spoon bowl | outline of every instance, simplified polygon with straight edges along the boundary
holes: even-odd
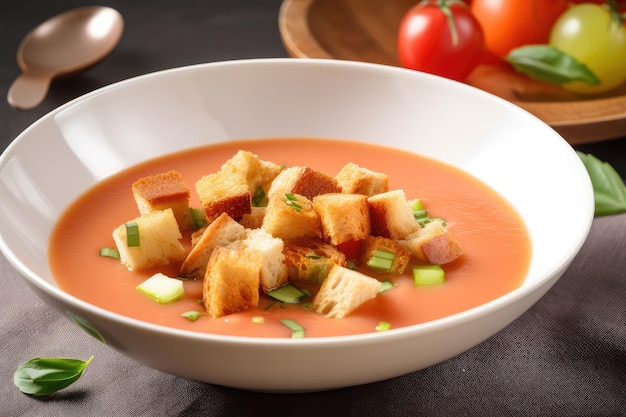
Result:
[[[49,19],[27,34],[18,47],[17,61],[22,73],[11,86],[8,93],[8,103],[16,108],[26,110],[37,106],[44,98],[51,82],[55,77],[71,75],[87,69],[101,60],[111,52],[120,40],[123,30],[123,17],[115,10],[109,7],[91,6],[70,10]]]

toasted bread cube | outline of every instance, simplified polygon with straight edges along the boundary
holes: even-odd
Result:
[[[139,246],[133,247],[127,247],[127,230],[126,223],[119,226],[113,231],[113,238],[119,253],[121,262],[132,271],[170,263],[182,261],[185,257],[185,250],[180,241],[182,235],[171,208],[163,210],[151,211],[130,221],[136,223],[139,231]]]
[[[370,236],[364,240],[359,249],[359,262],[362,264],[367,264],[370,259],[377,256],[378,251],[385,253],[393,254],[389,268],[382,269],[374,268],[379,272],[394,274],[402,274],[405,270],[411,258],[411,253],[403,246],[394,240],[387,238],[374,236]]]
[[[322,232],[320,218],[314,209],[311,201],[307,198],[301,195],[295,194],[287,194],[285,195],[276,195],[270,198],[265,213],[262,224],[262,229],[276,237],[286,240],[305,238],[321,238]]]
[[[238,172],[243,175],[248,185],[249,190],[253,196],[259,186],[267,193],[272,182],[282,169],[281,166],[273,162],[260,160],[257,155],[249,151],[239,150],[234,156],[222,165],[221,170],[229,173]]]
[[[317,195],[329,193],[340,193],[341,189],[334,178],[322,172],[306,167],[294,166],[281,171],[279,175],[273,181],[268,192],[268,198],[271,199],[275,196],[281,196],[287,194],[298,194],[304,196],[309,199],[313,199]]]
[[[246,229],[233,219],[225,212],[205,228],[201,236],[195,239],[195,243],[183,262],[180,271],[181,276],[185,276],[194,279],[204,279],[206,268],[213,250],[218,247],[226,246],[238,240],[246,238]]]
[[[250,229],[257,229],[262,227],[263,220],[266,212],[266,207],[258,207],[252,206],[250,214],[244,214],[239,222],[243,227]]]
[[[352,240],[357,241],[364,239],[370,234],[370,217],[367,196],[359,194],[351,194],[333,193],[320,195],[314,198],[313,205],[321,220],[323,237],[326,242],[336,245]]]
[[[283,252],[284,244],[283,240],[274,237],[262,229],[248,229],[245,239],[228,246],[230,248],[244,248],[243,254],[248,260],[259,263],[260,275],[260,289],[266,293],[287,284],[287,268],[285,262],[285,256]]]
[[[152,211],[161,210],[171,208],[178,224],[180,229],[184,230],[188,228],[188,217],[190,193],[189,189],[183,181],[181,175],[176,171],[170,171],[165,173],[161,173],[141,178],[132,184],[132,192],[140,214],[146,214]]]
[[[375,172],[351,162],[343,166],[335,178],[343,193],[356,194],[361,194],[369,196],[386,192],[388,191],[388,184],[389,178],[387,174]]]
[[[326,278],[333,265],[346,266],[347,260],[345,254],[332,245],[326,243],[320,240],[300,240],[285,242],[284,247],[285,260],[289,281],[302,281],[317,285],[321,285]]]
[[[218,246],[212,253],[207,266],[203,284],[203,303],[207,312],[212,318],[216,318],[257,306],[259,300],[260,266],[258,262],[249,259],[243,255],[244,249],[232,249]]]
[[[348,315],[365,302],[376,297],[380,289],[380,282],[373,278],[363,274],[357,271],[336,265],[334,265],[312,301],[312,309],[318,313],[329,318],[342,318]]]
[[[418,231],[408,236],[403,240],[397,241],[404,246],[415,256],[426,263],[442,265],[453,261],[463,254],[463,249],[457,240],[455,240],[440,220],[435,220],[428,223]]]
[[[232,218],[237,219],[246,214],[251,212],[251,194],[245,178],[241,173],[224,171],[220,171],[207,175],[198,180],[195,185],[196,191],[199,197],[209,223],[219,217],[222,213],[226,213]]]
[[[415,221],[414,213],[409,204],[403,190],[395,190],[369,197],[369,204],[372,235],[384,237],[396,240],[403,239],[408,235],[415,232],[420,228],[419,224]]]

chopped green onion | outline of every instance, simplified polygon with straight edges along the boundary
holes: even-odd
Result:
[[[181,314],[181,316],[186,318],[190,320],[191,321],[196,321],[203,313],[199,311],[190,310],[192,311],[188,311]]]
[[[265,321],[264,317],[260,316],[255,316],[252,318],[252,322],[255,324],[263,324]]]
[[[115,249],[104,247],[106,248],[101,248],[99,252],[100,256],[105,257],[110,257],[116,259],[120,259],[120,252]]]
[[[420,199],[416,199],[409,201],[409,205],[413,211],[419,211],[423,210],[423,205]]]
[[[184,289],[183,282],[175,278],[171,278],[161,273],[157,273],[140,284],[136,288],[139,292],[147,296],[158,303],[167,303],[176,300],[184,295]]]
[[[305,297],[310,296],[310,291],[306,291],[299,288],[292,284],[287,284],[274,290],[268,292],[267,295],[283,303],[294,304],[300,303]]]
[[[251,199],[252,203],[253,206],[258,207],[263,207],[267,206],[267,202],[266,194],[262,186],[260,185],[259,185],[256,190],[255,194],[253,195]]]
[[[297,197],[293,194],[291,193],[287,193],[289,194],[285,194],[285,200],[286,204],[298,212],[301,212],[303,208],[302,207],[297,201]]]
[[[372,255],[372,256],[367,262],[367,266],[372,268],[381,270],[385,271],[389,271],[392,269],[393,261],[395,257],[395,253],[381,250],[375,250]]]
[[[440,284],[445,281],[445,273],[443,269],[440,265],[422,265],[413,267],[413,272],[414,282],[416,286],[425,286],[429,285]]]
[[[375,329],[378,331],[384,331],[389,330],[391,329],[391,325],[389,322],[385,321],[380,321],[378,325],[377,325]]]
[[[286,326],[291,330],[292,330],[292,338],[303,338],[305,334],[305,329],[299,324],[293,320],[291,319],[281,319],[280,322]]]
[[[357,270],[358,268],[356,264],[353,261],[349,260],[348,259],[346,266],[349,269],[353,270]]]
[[[137,222],[129,222],[124,226],[126,226],[127,240],[127,247],[140,247],[140,241],[139,228]]]
[[[391,289],[395,287],[396,286],[393,282],[389,281],[382,281],[379,289],[379,293],[381,293]]]
[[[190,207],[188,211],[190,218],[190,224],[191,228],[197,230],[203,227],[207,222],[206,215],[203,209]]]

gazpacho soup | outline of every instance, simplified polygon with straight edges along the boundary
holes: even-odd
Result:
[[[465,172],[429,158],[383,146],[331,139],[295,138],[232,141],[171,154],[134,166],[97,183],[68,208],[55,226],[49,244],[49,263],[59,288],[91,304],[131,318],[180,329],[215,334],[277,338],[334,336],[387,331],[448,316],[488,302],[520,286],[529,268],[531,245],[525,225],[513,207],[491,188]]]

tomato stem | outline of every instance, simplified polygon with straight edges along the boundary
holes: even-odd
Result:
[[[450,29],[451,39],[452,45],[458,45],[459,41],[459,36],[454,17],[451,9],[448,5],[448,0],[438,0],[438,6],[442,12],[446,17],[448,21],[448,25]],[[453,0],[452,3],[456,2]]]

